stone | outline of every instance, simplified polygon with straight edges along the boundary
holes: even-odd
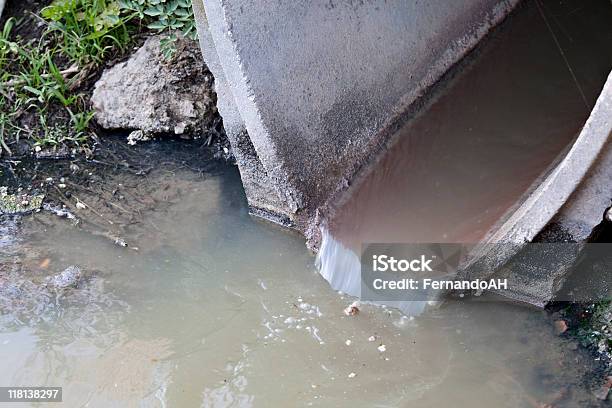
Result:
[[[162,54],[160,46],[161,36],[152,36],[127,61],[119,63],[104,72],[95,86],[91,100],[95,113],[95,119],[104,129],[126,129],[138,131],[138,137],[131,139],[146,140],[148,136],[169,134],[186,135],[200,137],[214,127],[217,123],[216,97],[213,88],[213,78],[203,61],[197,42],[180,37],[176,45],[177,51],[171,59],[167,60]]]
[[[567,323],[563,320],[558,320],[554,322],[554,326],[555,332],[557,335],[560,335],[566,332],[568,329]]]
[[[71,287],[76,287],[80,280],[82,275],[81,270],[78,266],[70,266],[60,273],[51,277],[47,278],[47,286],[52,287],[58,289],[63,289]]]
[[[598,399],[604,401],[607,399],[610,389],[610,387],[606,385],[602,385],[602,386],[596,389],[594,393],[594,396]]]

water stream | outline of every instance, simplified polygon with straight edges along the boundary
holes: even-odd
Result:
[[[5,290],[0,310],[0,385],[63,385],[64,407],[119,407],[268,407],[273,406],[410,407],[532,407],[541,402],[559,401],[557,407],[585,406],[593,400],[581,380],[591,367],[587,356],[575,351],[576,345],[553,334],[544,313],[502,303],[487,303],[486,308],[475,302],[449,303],[421,317],[412,319],[395,310],[364,304],[358,316],[346,316],[342,310],[355,299],[334,292],[319,275],[301,237],[249,217],[239,178],[234,168],[223,169],[218,175],[200,176],[188,171],[150,174],[148,181],[163,190],[171,184],[178,192],[144,216],[141,223],[133,226],[125,237],[131,247],[122,248],[50,214],[41,213],[15,224],[1,241],[0,264],[17,267],[19,279],[0,274],[0,286],[17,282],[16,297]],[[79,265],[87,274],[78,287],[60,291],[40,289],[41,277],[71,265]]]

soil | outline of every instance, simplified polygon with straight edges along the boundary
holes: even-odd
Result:
[[[0,23],[3,28],[5,22],[11,17],[15,17],[18,21],[13,31],[14,35],[24,38],[39,38],[44,30],[44,26],[39,24],[38,19],[33,15],[52,2],[52,0],[21,0],[17,1],[13,0],[9,0],[5,6]]]
[[[213,173],[220,163],[229,160],[227,141],[218,141],[210,146],[203,140],[162,139],[133,146],[126,145],[125,134],[107,135],[99,140],[89,155],[67,153],[67,157],[59,159],[40,159],[30,155],[17,159],[0,161],[0,185],[7,186],[13,191],[26,191],[30,194],[45,194],[44,208],[67,217],[76,217],[83,227],[94,233],[119,239],[124,228],[140,220],[142,212],[156,204],[160,186],[147,184],[147,177],[152,170],[172,172],[185,167],[199,174]],[[173,188],[169,185],[162,187],[162,192]]]
[[[612,254],[603,254],[598,250],[584,250],[583,254],[576,264],[574,268],[577,273],[587,271],[591,278],[585,288],[580,285],[585,280],[571,275],[565,286],[576,292],[586,292],[578,295],[582,299],[588,298],[584,294],[597,294],[591,302],[581,301],[573,301],[553,302],[547,308],[552,320],[556,325],[562,322],[564,329],[561,335],[575,340],[589,351],[595,360],[599,362],[598,368],[589,379],[589,387],[599,394],[598,398],[602,400],[606,386],[609,390],[612,386],[612,303],[610,299],[606,300],[606,293],[597,293],[605,284],[606,279],[609,279],[612,262]],[[594,244],[612,244],[612,222],[604,218],[602,222],[594,228],[588,242]]]

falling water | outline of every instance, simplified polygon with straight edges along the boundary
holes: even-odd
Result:
[[[359,256],[353,251],[345,246],[331,235],[327,229],[323,228],[321,232],[322,237],[321,246],[316,261],[316,265],[322,277],[328,281],[333,289],[350,295],[356,297],[360,297],[361,293],[361,264]],[[397,308],[410,317],[421,314],[427,306],[434,306],[436,302],[428,301],[414,300],[412,301],[391,301],[383,302],[384,305]]]

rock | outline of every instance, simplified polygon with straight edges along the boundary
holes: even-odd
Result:
[[[47,278],[47,286],[52,287],[58,289],[63,289],[71,287],[76,287],[81,279],[82,274],[81,269],[77,266],[70,266],[60,273],[54,276]]]
[[[554,329],[556,334],[559,335],[560,335],[566,332],[568,329],[567,323],[563,320],[556,320],[554,323]]]
[[[612,376],[608,376],[600,387],[595,390],[594,395],[597,399],[599,399],[603,401],[607,400],[609,394],[612,387]]]
[[[141,140],[145,135],[168,134],[187,134],[199,136],[215,125],[218,116],[216,108],[216,97],[213,91],[213,78],[203,62],[199,48],[195,41],[182,38],[177,41],[177,51],[172,59],[166,60],[160,49],[160,35],[149,38],[128,60],[106,70],[96,84],[91,100],[97,122],[106,129],[135,129],[143,132],[135,140]]]
[[[357,301],[354,302],[346,308],[344,310],[344,314],[348,316],[354,316],[358,314],[359,313],[359,309],[360,303]]]
[[[595,390],[594,395],[597,399],[604,401],[607,399],[610,389],[610,387],[605,384]]]

